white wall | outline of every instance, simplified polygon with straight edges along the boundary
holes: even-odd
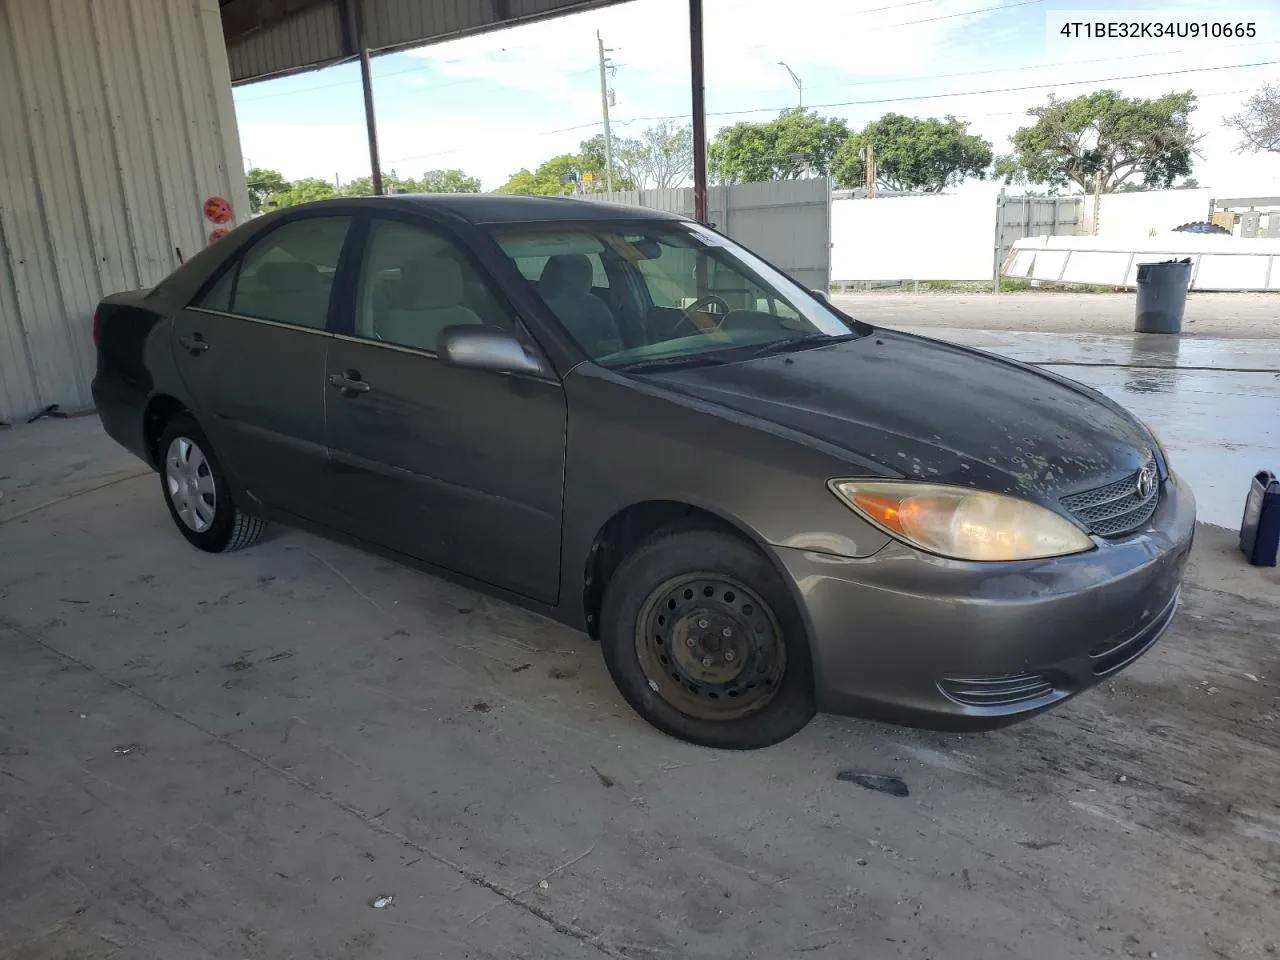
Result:
[[[1243,193],[1209,189],[1193,189],[1110,194],[1102,196],[1099,236],[1113,238],[1146,238],[1154,230],[1157,236],[1185,223],[1203,221],[1208,218],[1210,202],[1216,197],[1239,196]],[[1086,211],[1087,229],[1091,230],[1094,213],[1093,196],[1086,197]]]
[[[996,205],[992,195],[970,194],[834,200],[831,208],[832,256],[831,278],[834,283],[861,281],[932,280],[988,280],[993,279]]]
[[[217,0],[0,0],[0,420],[13,421],[55,402],[67,410],[91,406],[89,386],[96,360],[90,332],[93,308],[105,293],[153,285],[178,266],[178,249],[186,258],[205,245],[214,226],[202,215],[205,198],[218,195],[229,200],[238,221],[249,213]]]

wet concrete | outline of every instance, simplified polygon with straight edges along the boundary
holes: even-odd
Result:
[[[1099,389],[1147,421],[1162,438],[1174,469],[1188,480],[1197,494],[1201,521],[1238,529],[1251,476],[1263,468],[1280,473],[1280,340],[1200,338],[1154,335],[1113,335],[1052,333],[905,325],[899,329],[970,346],[1044,367]]]

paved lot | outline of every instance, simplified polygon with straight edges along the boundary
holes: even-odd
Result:
[[[1063,333],[1127,334],[1133,331],[1136,294],[1087,294],[1045,289],[1039,291],[993,294],[871,292],[836,296],[835,301],[844,309],[869,322],[888,326],[913,325]],[[1184,330],[1188,337],[1261,338],[1280,337],[1280,294],[1192,293],[1188,298]]]
[[[584,636],[410,569],[284,528],[250,551],[218,558],[193,551],[171,527],[153,478],[84,419],[0,431],[0,959],[105,958],[710,957],[915,958],[1272,957],[1280,945],[1280,574],[1243,566],[1228,534],[1207,526],[1199,532],[1184,608],[1167,639],[1127,672],[1049,715],[996,734],[957,738],[822,717],[789,743],[753,754],[715,753],[670,741],[636,719],[612,688],[595,648]],[[902,776],[911,795],[898,799],[835,780],[844,768]],[[368,905],[380,894],[395,896],[386,910]]]

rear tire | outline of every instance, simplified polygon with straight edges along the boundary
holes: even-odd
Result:
[[[180,413],[167,423],[157,446],[162,494],[175,524],[186,539],[197,548],[212,553],[230,552],[255,544],[266,531],[266,521],[241,511],[233,500],[230,485],[207,439],[192,417]]]
[[[704,746],[732,749],[756,749],[784,741],[804,727],[815,714],[812,665],[804,624],[780,575],[766,557],[744,541],[722,532],[685,529],[662,534],[644,543],[621,563],[606,588],[601,614],[601,639],[606,665],[620,691],[633,708],[652,725],[673,737]]]

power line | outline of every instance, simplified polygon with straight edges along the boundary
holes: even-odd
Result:
[[[1151,52],[1098,58],[1083,60],[1061,61],[1043,64],[1029,64],[1009,67],[938,74],[932,74],[869,80],[862,80],[816,86],[810,89],[843,89],[851,87],[882,85],[944,79],[1066,67],[1154,57],[1171,56],[1183,53],[1203,52],[1185,48],[1176,50]],[[1276,45],[1280,40],[1225,45],[1222,50],[1244,47],[1254,47],[1262,45]]]
[[[1077,80],[1065,80],[1046,83],[980,90],[952,92],[813,104],[812,109],[871,105],[1030,91],[1072,86],[1112,82],[1277,65],[1280,59],[1250,63],[1192,68],[1131,75]],[[735,116],[762,113],[783,113],[791,107],[759,107],[736,110],[708,112],[708,116]],[[614,122],[621,126],[637,122],[685,119],[689,114],[673,114],[635,117]],[[594,126],[594,122],[556,129],[552,133],[569,132]]]

